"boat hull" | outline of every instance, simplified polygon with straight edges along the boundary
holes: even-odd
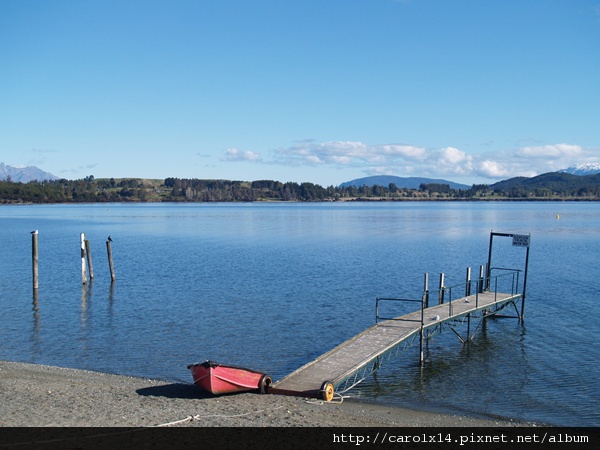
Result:
[[[213,394],[218,395],[240,392],[255,391],[265,394],[272,381],[271,377],[262,372],[240,367],[222,364],[211,361],[204,361],[206,362],[192,364],[188,366],[192,374],[195,385]]]

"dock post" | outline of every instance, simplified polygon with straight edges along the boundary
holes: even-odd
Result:
[[[421,327],[420,332],[420,340],[419,344],[420,358],[420,364],[423,365],[424,361],[424,332],[423,327]]]
[[[429,282],[428,272],[424,273],[424,291],[423,289],[424,295],[424,308],[428,308],[429,306]]]
[[[488,255],[488,259],[486,267],[486,272],[485,291],[489,291],[490,290],[491,268],[492,259],[493,237],[498,233],[494,233],[491,229],[490,235],[489,248]]]
[[[94,278],[94,274],[90,246],[90,241],[86,239],[84,242],[85,242],[85,249],[87,257],[87,263],[89,268],[89,272],[90,282]]]
[[[527,281],[528,270],[529,252],[530,248],[528,244],[527,248],[526,253],[524,276],[523,285],[521,307],[521,312],[520,321],[523,322],[524,318],[525,297]],[[529,234],[529,238],[530,240],[530,236]]]
[[[443,304],[444,302],[444,273],[441,273],[440,275],[439,290],[439,295],[438,304]]]
[[[467,316],[467,342],[470,342],[471,338],[470,330],[471,328],[471,316],[470,312]]]
[[[478,293],[483,293],[484,289],[484,266],[482,265],[480,265],[479,277],[478,288]]]
[[[109,265],[111,277],[111,282],[115,282],[115,274],[114,269],[112,256],[111,241],[107,239],[106,243],[108,258]]]
[[[466,276],[466,281],[465,296],[469,296],[471,292],[471,268],[469,267],[467,267]]]
[[[427,306],[429,296],[428,291],[428,273],[425,273],[425,288],[421,303],[421,313],[420,336],[419,346],[420,350],[420,360],[421,366],[423,366],[424,360],[424,338],[425,340],[424,331],[424,310]]]
[[[32,237],[32,268],[33,284],[34,294],[38,288],[38,230],[31,231]]]
[[[81,250],[81,268],[82,280],[82,284],[87,284],[86,264],[85,251],[85,234],[81,232],[80,236]]]

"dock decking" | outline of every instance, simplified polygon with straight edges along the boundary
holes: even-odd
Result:
[[[288,391],[313,396],[320,391],[324,382],[329,381],[335,386],[336,392],[342,385],[345,391],[365,378],[361,374],[370,374],[378,368],[380,358],[404,345],[411,346],[414,341],[423,338],[423,334],[442,324],[472,315],[479,314],[483,316],[491,315],[508,305],[520,299],[523,294],[509,294],[488,291],[460,298],[447,303],[433,306],[402,316],[380,322],[329,351],[313,361],[301,367],[273,385],[273,393]],[[350,387],[346,386],[350,380]]]

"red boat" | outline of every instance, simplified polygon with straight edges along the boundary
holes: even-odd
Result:
[[[256,391],[261,393],[266,393],[267,389],[273,383],[271,377],[265,373],[245,368],[222,364],[212,361],[208,361],[192,364],[187,366],[191,371],[194,380],[194,384],[213,394],[223,394],[248,391]]]

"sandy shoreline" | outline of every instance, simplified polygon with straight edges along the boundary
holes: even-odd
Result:
[[[176,383],[73,369],[0,361],[0,427],[148,427],[165,426],[206,427],[392,427],[498,427],[531,425],[508,420],[488,420],[384,406],[348,400],[328,403],[305,398],[247,393],[217,397],[207,394],[192,384]]]

